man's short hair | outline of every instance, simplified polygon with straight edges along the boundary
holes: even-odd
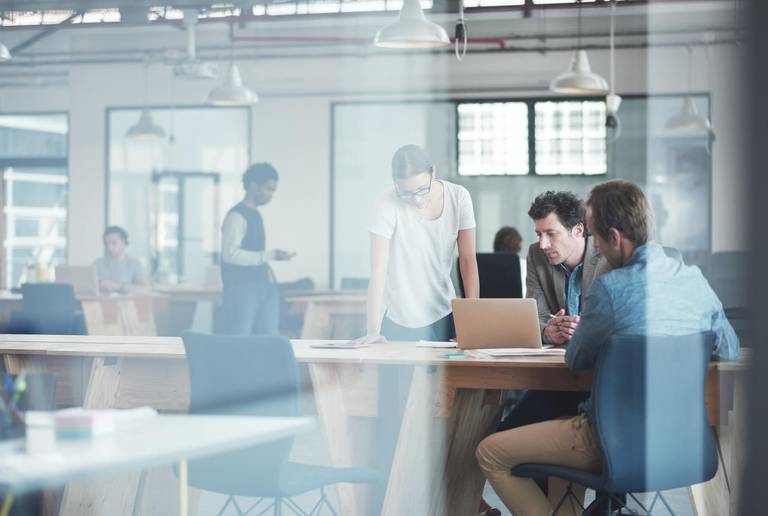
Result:
[[[624,180],[612,180],[597,185],[591,190],[587,203],[591,210],[593,230],[603,239],[609,239],[609,228],[615,228],[626,238],[638,246],[647,243],[650,238],[652,219],[652,212],[642,189],[635,183]]]
[[[247,190],[250,184],[253,183],[262,184],[270,180],[278,181],[278,173],[274,166],[265,162],[253,164],[246,170],[242,177],[243,188]]]
[[[498,230],[494,239],[493,248],[495,253],[509,253],[518,254],[522,248],[522,237],[516,228],[509,226],[504,226]]]
[[[123,228],[115,225],[116,226],[110,226],[105,229],[102,236],[103,239],[110,235],[117,235],[127,246],[128,242],[128,235],[127,231]]]
[[[556,214],[560,222],[566,229],[570,230],[578,224],[585,226],[586,209],[582,200],[571,192],[562,191],[558,192],[552,191],[546,191],[536,197],[527,213],[533,221],[545,218],[552,213]]]

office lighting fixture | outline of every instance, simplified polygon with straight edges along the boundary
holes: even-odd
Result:
[[[609,72],[610,83],[609,85],[610,91],[606,98],[606,127],[608,131],[610,141],[615,141],[620,136],[621,130],[621,122],[618,116],[618,112],[622,99],[615,91],[615,16],[616,0],[613,0],[611,4],[610,29]]]
[[[459,0],[459,16],[455,28],[454,42],[455,46],[454,49],[457,60],[460,61],[465,57],[467,51],[468,39],[468,35],[464,12],[464,0]]]
[[[680,111],[668,119],[665,124],[665,130],[668,134],[677,135],[685,135],[708,134],[713,135],[711,125],[709,120],[699,114],[695,103],[693,99],[690,95],[686,95],[681,106]],[[690,92],[692,88],[692,49],[689,45],[688,49],[688,91]]]
[[[222,106],[247,106],[258,102],[258,95],[250,89],[243,85],[239,69],[234,63],[232,63],[222,83],[211,91],[208,96],[208,103],[213,105]]]
[[[586,50],[581,49],[581,0],[578,0],[578,36],[577,48],[574,53],[568,70],[551,81],[550,86],[550,90],[557,93],[561,93],[581,95],[604,95],[608,93],[608,85],[605,79],[599,75],[592,72]]]
[[[158,125],[153,120],[148,104],[148,60],[145,59],[144,68],[144,96],[142,110],[138,122],[129,128],[125,136],[132,139],[149,140],[155,140],[165,138],[165,131]]]
[[[13,58],[9,50],[4,44],[0,42],[0,63],[9,61]]]
[[[150,110],[146,105],[142,109],[140,116],[139,121],[128,129],[126,136],[133,139],[152,140],[161,139],[165,137],[165,133],[163,129],[153,121]]]
[[[450,45],[450,40],[446,32],[441,26],[426,19],[419,0],[404,0],[399,16],[399,20],[388,25],[379,30],[374,39],[374,44],[379,47],[390,48],[422,49],[446,47]]]

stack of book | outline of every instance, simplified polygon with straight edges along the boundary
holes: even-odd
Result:
[[[156,411],[148,406],[125,410],[87,410],[80,408],[67,409],[56,412],[54,419],[56,432],[56,436],[63,439],[95,437],[114,433],[118,426],[137,422],[156,415]]]

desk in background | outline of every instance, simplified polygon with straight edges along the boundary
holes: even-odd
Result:
[[[312,295],[303,294],[299,296],[288,296],[285,301],[290,304],[292,313],[304,313],[304,320],[301,335],[301,339],[351,339],[365,334],[366,328],[366,314],[367,298],[364,292],[356,292],[336,291],[332,293],[316,293]]]
[[[356,290],[286,290],[282,293],[289,308],[290,314],[304,317],[301,334],[303,338],[319,338],[336,333],[359,335],[360,318],[363,317],[362,330],[364,330],[365,304],[365,292]],[[183,330],[193,327],[196,312],[200,303],[212,303],[211,321],[215,321],[215,306],[221,303],[222,287],[210,287],[183,285],[154,286],[152,291],[156,294],[155,303],[155,315],[160,335],[180,335]]]
[[[445,351],[416,347],[414,343],[392,343],[353,350],[311,349],[311,341],[293,341],[297,361],[307,364],[312,381],[318,414],[333,466],[372,465],[378,400],[378,367],[384,365],[407,365],[415,368],[384,503],[382,514],[396,516],[408,513],[462,515],[475,513],[484,481],[473,454],[476,446],[497,424],[503,390],[526,388],[548,390],[587,390],[591,385],[591,373],[568,371],[561,357],[534,357],[489,360],[468,358],[458,360],[439,357]],[[0,336],[0,349],[8,371],[48,370],[48,360],[93,361],[84,404],[90,408],[125,408],[147,405],[166,411],[186,411],[189,401],[189,388],[183,344],[179,338],[48,336],[6,336]],[[739,362],[710,364],[706,393],[709,418],[719,433],[721,467],[715,479],[691,489],[698,516],[728,514],[738,497],[738,473],[743,462],[743,450],[738,446],[742,432],[743,373],[750,357],[746,351]],[[128,514],[116,500],[132,497],[137,485],[124,482],[105,486],[91,492],[110,492],[110,497],[93,500],[87,489],[71,492],[61,514]],[[339,485],[337,489],[342,515],[369,515],[369,494],[364,486]],[[155,498],[169,478],[167,473],[148,478],[147,501]]]

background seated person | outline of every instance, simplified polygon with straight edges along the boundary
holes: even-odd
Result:
[[[103,234],[103,240],[105,253],[103,257],[97,259],[94,263],[99,281],[100,290],[109,293],[117,292],[125,293],[148,288],[150,284],[144,268],[139,260],[126,254],[126,248],[128,244],[128,234],[124,228],[117,226],[111,226],[106,228]]]
[[[495,235],[493,246],[494,253],[507,253],[517,255],[519,255],[522,249],[522,237],[516,228],[509,226],[505,226],[500,228]]]
[[[613,180],[594,187],[588,201],[587,223],[595,245],[615,269],[598,277],[586,294],[581,319],[567,347],[566,362],[570,369],[590,369],[595,366],[605,344],[616,335],[683,335],[711,331],[714,335],[713,359],[732,360],[738,356],[740,346],[738,338],[725,316],[721,302],[699,270],[667,256],[660,245],[650,242],[651,215],[649,205],[640,187],[628,181]],[[565,481],[551,480],[549,500],[533,480],[512,476],[511,469],[522,463],[548,463],[596,472],[602,468],[602,459],[592,427],[592,405],[590,397],[579,408],[579,414],[569,418],[561,418],[496,433],[482,441],[476,451],[480,467],[506,506],[516,515],[543,516],[552,514],[552,500],[559,500],[565,490]],[[593,504],[584,514],[606,514]],[[570,514],[570,503],[565,506],[558,514]]]
[[[494,253],[511,254],[519,256],[522,250],[522,244],[523,240],[521,235],[516,228],[509,226],[504,226],[497,231],[494,238],[493,249]],[[526,260],[520,259],[520,270],[522,290],[522,296],[526,298],[526,277],[527,273],[526,266]]]

